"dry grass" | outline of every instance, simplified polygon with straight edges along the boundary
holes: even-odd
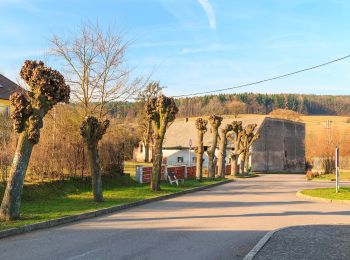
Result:
[[[328,120],[332,120],[332,127],[338,128],[340,130],[350,129],[350,123],[346,123],[349,118],[350,117],[342,116],[301,116],[302,120],[306,125],[306,132],[319,131],[325,128],[325,126],[324,122]]]

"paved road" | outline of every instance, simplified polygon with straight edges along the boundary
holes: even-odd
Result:
[[[350,223],[350,210],[348,205],[334,204],[306,201],[295,196],[296,191],[302,188],[333,185],[328,183],[307,182],[302,175],[276,175],[263,175],[258,178],[246,179],[199,192],[164,201],[152,203],[119,213],[84,221],[77,223],[12,237],[0,240],[0,259],[167,259],[242,259],[257,242],[262,237],[270,230],[289,225],[312,224]]]

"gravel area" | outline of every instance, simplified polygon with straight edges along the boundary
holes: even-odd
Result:
[[[254,258],[254,260],[265,259],[277,259],[281,260],[286,259],[299,259],[297,260],[306,259],[328,259],[335,259],[339,260],[342,259],[346,260],[350,259],[350,225],[309,225],[307,226],[300,226],[287,228],[276,232],[258,253]]]

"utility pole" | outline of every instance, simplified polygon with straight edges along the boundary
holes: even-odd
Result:
[[[332,121],[330,120],[326,120],[325,122],[324,120],[325,129],[328,129],[328,145],[332,144],[331,143],[331,127]]]
[[[192,143],[192,139],[189,139],[189,148],[188,161],[188,165],[191,166],[191,155]]]
[[[339,149],[340,148],[336,147],[335,154],[335,160],[336,176],[336,193],[340,192],[339,191],[339,162],[340,164],[339,159]]]

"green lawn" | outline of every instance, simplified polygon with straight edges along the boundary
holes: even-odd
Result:
[[[254,173],[250,173],[246,175],[237,175],[233,177],[236,178],[244,178],[242,179],[247,178],[253,178],[258,177],[261,175]]]
[[[306,190],[301,191],[302,194],[314,197],[324,198],[328,199],[345,200],[350,200],[350,187],[341,187],[338,193],[335,192],[335,187],[333,188],[322,188]]]
[[[315,180],[322,180],[335,181],[336,177],[335,178],[335,174],[323,174],[319,176],[318,176],[312,179]],[[341,170],[340,173],[340,181],[350,181],[350,171],[348,170]]]
[[[74,179],[62,181],[56,181],[33,184],[25,184],[22,197],[21,216],[20,220],[8,222],[0,222],[0,230],[21,226],[28,224],[45,221],[50,219],[62,217],[114,206],[133,202],[162,195],[173,193],[187,189],[205,185],[215,182],[221,181],[224,179],[218,179],[214,181],[203,180],[201,183],[194,180],[186,180],[184,185],[179,187],[169,185],[168,183],[162,183],[161,188],[162,190],[158,192],[151,192],[148,184],[140,184],[136,182],[128,176],[118,176],[114,177],[104,177],[103,181],[105,202],[97,203],[93,202],[92,198],[90,180]],[[4,189],[0,184],[0,199]]]

